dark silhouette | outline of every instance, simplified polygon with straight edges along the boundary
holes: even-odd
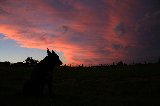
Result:
[[[28,80],[24,86],[23,91],[24,96],[25,95],[32,96],[43,96],[44,89],[47,85],[49,92],[50,97],[52,94],[52,78],[53,70],[55,66],[59,66],[63,64],[62,63],[60,60],[58,55],[52,50],[52,51],[51,53],[47,47],[47,52],[48,56],[47,56],[37,64],[32,74],[31,73],[31,77],[29,81]]]
[[[4,62],[0,62],[0,67],[4,66],[8,66],[8,67],[12,64],[10,62],[6,61]]]
[[[34,66],[35,65],[38,63],[38,60],[36,60],[31,57],[27,57],[27,59],[25,61],[26,64]]]

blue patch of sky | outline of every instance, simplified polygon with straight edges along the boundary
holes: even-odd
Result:
[[[2,34],[0,34],[0,40],[1,38],[0,43],[0,62],[9,61],[12,63],[21,62],[22,62],[28,57],[33,57],[33,59],[39,60],[39,61],[43,59],[47,54],[45,50],[43,50],[32,48],[28,48],[20,47],[20,45],[16,43],[16,41],[9,39],[1,39],[5,36]],[[65,61],[65,60],[63,52],[56,52],[60,57],[60,58],[64,63]]]

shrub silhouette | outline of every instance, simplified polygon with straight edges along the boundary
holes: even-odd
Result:
[[[31,65],[36,65],[38,62],[38,60],[35,60],[31,57],[27,57],[27,59],[25,61],[26,64]]]
[[[63,64],[62,63],[60,60],[58,55],[52,50],[52,51],[51,53],[47,47],[47,52],[48,56],[47,56],[37,64],[33,72],[32,72],[30,80],[26,82],[23,89],[23,93],[24,95],[33,96],[43,96],[44,89],[47,85],[49,92],[50,97],[52,94],[52,78],[53,70],[55,66],[59,66]]]

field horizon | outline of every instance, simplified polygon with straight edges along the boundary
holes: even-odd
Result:
[[[44,97],[27,97],[20,95],[25,82],[29,79],[31,74],[34,69],[34,66],[14,66],[10,67],[6,66],[0,66],[0,96],[1,100],[0,105],[3,106],[37,106],[35,105],[42,106],[53,106],[76,105],[80,106],[85,105],[91,105],[89,106],[98,105],[116,106],[118,105],[122,106],[127,105],[134,106],[138,106],[146,105],[144,106],[158,105],[160,104],[159,100],[160,90],[160,63],[154,64],[148,64],[126,65],[104,66],[86,67],[72,67],[66,66],[57,67],[53,73],[53,96],[51,99],[48,95],[48,91],[46,87]]]

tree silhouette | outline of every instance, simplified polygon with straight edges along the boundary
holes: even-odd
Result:
[[[34,65],[38,63],[39,61],[34,59],[31,57],[27,57],[27,59],[25,61],[26,64],[30,65]]]

